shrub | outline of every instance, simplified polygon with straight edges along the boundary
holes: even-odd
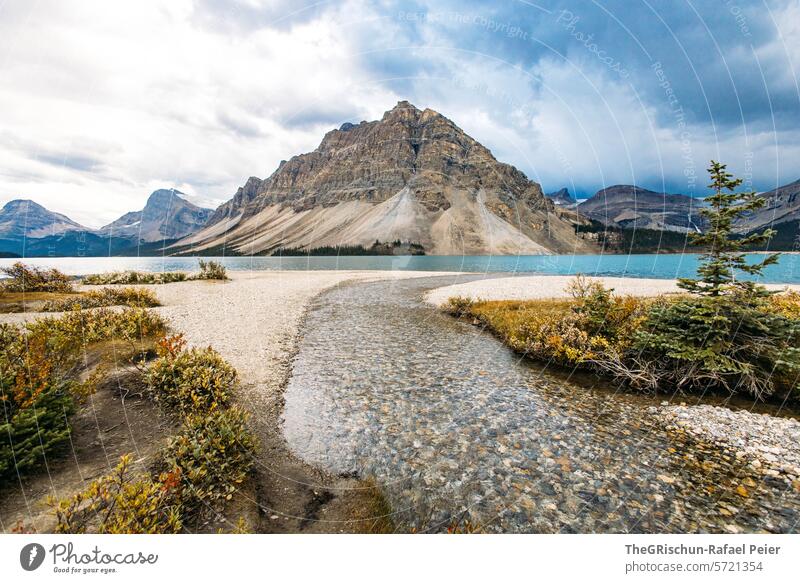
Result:
[[[768,303],[765,307],[766,311],[771,311],[790,319],[796,320],[800,320],[800,293],[792,290],[789,290],[783,293],[771,295]]]
[[[41,308],[41,312],[59,312],[71,310],[78,308],[86,309],[122,305],[134,307],[153,307],[161,305],[155,294],[150,290],[129,287],[127,288],[104,288],[100,290],[93,290],[74,297],[58,300],[47,301]]]
[[[206,507],[214,508],[230,499],[252,468],[256,448],[255,441],[246,424],[246,414],[237,407],[213,411],[209,414],[195,414],[186,419],[182,432],[171,440],[163,456],[162,465],[179,476],[181,485],[181,500],[189,513],[199,513]]]
[[[193,277],[193,279],[206,280],[225,280],[229,279],[226,272],[226,268],[221,263],[213,261],[207,261],[200,259],[199,261],[200,273]]]
[[[448,299],[445,308],[448,312],[457,317],[461,317],[467,315],[476,302],[470,298],[456,296]]]
[[[153,312],[143,308],[127,308],[118,311],[105,308],[85,311],[78,308],[57,317],[44,317],[25,324],[28,334],[50,335],[64,347],[71,344],[81,347],[91,343],[116,339],[133,340],[162,334],[166,328],[164,320]]]
[[[570,287],[576,300],[553,299],[525,301],[491,301],[464,303],[457,299],[455,305],[451,299],[450,309],[454,314],[474,317],[505,341],[512,348],[533,358],[555,362],[564,366],[589,366],[596,360],[606,360],[608,353],[614,354],[630,344],[631,334],[643,321],[648,305],[654,301],[631,297],[617,297],[598,283],[580,279]]]
[[[4,388],[0,400],[4,423],[0,423],[0,483],[18,473],[23,474],[41,466],[50,454],[68,442],[70,433],[68,419],[73,410],[73,401],[67,384],[42,386],[34,394],[26,394],[25,398],[30,398],[24,403],[15,402]]]
[[[592,357],[590,336],[577,325],[581,317],[571,310],[572,303],[564,300],[541,300],[528,302],[512,301],[500,301],[474,302],[467,310],[467,315],[474,317],[495,333],[515,350],[539,359],[552,360],[567,366],[578,364],[588,357]]]
[[[138,284],[164,284],[189,280],[189,275],[183,272],[161,272],[122,271],[118,272],[95,274],[84,276],[81,282],[85,285],[116,285],[121,284],[125,285]]]
[[[149,390],[156,401],[181,414],[186,414],[210,411],[217,407],[226,407],[237,380],[237,372],[216,352],[212,348],[184,350],[182,336],[163,339],[159,344],[159,358],[148,368],[147,381]]]
[[[121,311],[102,309],[87,312],[78,310],[55,317],[41,318],[28,323],[21,328],[5,324],[0,326],[0,403],[2,410],[0,421],[0,482],[17,472],[24,473],[41,466],[46,457],[69,439],[68,417],[74,409],[75,402],[92,390],[94,377],[81,384],[73,380],[81,363],[84,348],[92,343],[119,338],[132,340],[163,333],[165,325],[160,317],[144,309],[131,308]]]
[[[84,491],[60,501],[49,499],[58,523],[57,532],[68,533],[176,533],[188,522],[195,522],[208,511],[217,512],[229,501],[252,469],[256,443],[246,424],[246,413],[235,407],[226,407],[236,379],[235,370],[211,350],[186,350],[182,334],[160,339],[157,351],[159,358],[147,374],[160,401],[185,415],[182,430],[167,443],[149,475],[134,478],[130,471],[130,458],[125,455],[111,474],[95,481]]]
[[[57,519],[56,532],[72,534],[92,532],[114,534],[139,534],[175,533],[181,530],[181,509],[179,501],[179,477],[174,473],[163,473],[155,480],[148,476],[135,478],[130,471],[130,456],[123,456],[114,470],[108,475],[95,480],[83,491],[60,501],[50,498],[48,502]]]
[[[27,266],[20,262],[16,262],[12,266],[0,269],[9,279],[2,282],[2,290],[10,292],[59,292],[68,293],[73,291],[72,283],[69,277],[56,269],[45,270],[40,268]]]
[[[86,285],[104,285],[163,284],[196,280],[228,280],[226,269],[220,262],[201,260],[199,262],[200,271],[198,273],[188,274],[184,272],[154,272],[128,271],[94,274],[83,276],[82,283]]]
[[[67,418],[73,408],[73,400],[70,391],[72,383],[66,380],[66,373],[50,355],[53,348],[58,348],[45,336],[26,337],[19,328],[8,325],[0,325],[0,408],[2,412],[0,419],[0,483],[17,473],[24,473],[41,465],[48,455],[66,442],[70,436]],[[75,356],[66,356],[62,359],[70,363]]]
[[[643,325],[634,335],[633,349],[648,363],[654,384],[682,388],[724,388],[732,392],[744,392],[758,399],[777,391],[788,392],[796,386],[800,372],[800,322],[763,309],[756,309],[741,298],[731,296],[722,298],[694,297],[652,307]]]

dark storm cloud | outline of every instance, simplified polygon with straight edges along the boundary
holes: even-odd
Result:
[[[605,67],[610,76],[617,74],[621,83],[630,83],[662,116],[669,117],[672,106],[670,99],[677,99],[691,120],[698,123],[714,123],[722,126],[746,123],[761,127],[773,119],[784,128],[800,126],[800,101],[791,68],[773,19],[779,17],[788,2],[774,1],[761,4],[723,0],[716,2],[618,0],[602,2],[544,1],[532,3],[514,1],[488,5],[484,2],[438,2],[410,7],[402,1],[394,4],[394,11],[404,27],[427,27],[440,44],[501,57],[511,63],[530,66],[545,57],[570,60],[581,67]],[[666,80],[674,93],[669,96],[663,91]],[[406,73],[406,68],[392,66],[388,71]],[[763,51],[766,46],[775,50]]]

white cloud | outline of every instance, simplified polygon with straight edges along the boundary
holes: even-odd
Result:
[[[97,226],[142,205],[153,188],[179,185],[198,202],[214,205],[226,200],[249,175],[269,175],[281,159],[314,148],[333,120],[385,108],[396,96],[374,84],[352,59],[354,49],[337,23],[338,11],[282,30],[261,28],[240,34],[222,33],[200,26],[191,17],[195,6],[189,1],[114,3],[98,0],[73,3],[40,2],[0,14],[0,38],[7,38],[0,60],[0,110],[4,111],[0,140],[0,154],[5,162],[0,172],[0,202],[19,197],[34,199],[87,225]]]

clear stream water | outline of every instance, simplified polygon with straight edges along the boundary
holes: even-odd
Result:
[[[622,393],[586,377],[577,379],[521,359],[492,336],[421,303],[424,291],[447,283],[442,277],[416,280],[349,285],[325,293],[316,300],[309,312],[285,396],[284,431],[291,448],[304,459],[334,472],[374,477],[388,496],[400,525],[435,531],[465,520],[499,532],[682,532],[795,531],[800,517],[800,495],[781,480],[763,481],[749,473],[737,460],[711,448],[679,442],[656,426],[647,409],[664,399]],[[743,483],[751,494],[745,498],[735,491]]]
[[[401,270],[458,271],[480,273],[533,273],[567,275],[582,273],[589,275],[620,276],[668,279],[695,275],[699,256],[695,254],[655,254],[651,255],[566,255],[544,256],[352,256],[330,257],[238,257],[213,258],[223,262],[230,271],[267,270]],[[81,275],[100,272],[131,269],[151,271],[197,270],[197,259],[180,257],[70,257],[66,258],[25,258],[26,263],[57,268],[71,275]],[[800,283],[800,254],[784,254],[777,265],[768,267],[761,281],[768,283]],[[0,259],[0,267],[12,264],[15,259]]]

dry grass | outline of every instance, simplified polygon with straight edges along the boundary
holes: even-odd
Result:
[[[59,312],[72,310],[76,308],[84,309],[115,306],[144,307],[155,307],[160,305],[157,296],[150,290],[132,287],[118,288],[109,287],[98,290],[93,290],[61,299],[51,299],[43,304],[39,309],[43,312]]]
[[[770,306],[777,313],[791,319],[800,320],[800,293],[790,290],[783,293],[773,295],[770,299]]]
[[[602,349],[608,346],[608,342],[598,336],[591,336],[580,327],[580,317],[575,310],[576,304],[575,300],[553,299],[551,300],[501,301],[473,302],[466,308],[462,308],[463,315],[493,332],[514,350],[525,354],[533,358],[556,362],[565,366],[577,365],[593,358],[596,350]]]
[[[38,311],[39,307],[46,302],[51,301],[68,301],[80,297],[78,292],[4,292],[0,294],[0,313],[17,313]]]
[[[772,295],[756,307],[738,311],[736,302],[712,304],[684,294],[644,298],[614,295],[601,286],[574,293],[575,299],[511,301],[473,301],[462,298],[451,298],[446,308],[454,315],[486,327],[516,351],[534,359],[571,368],[584,368],[624,382],[633,388],[663,390],[674,388],[711,388],[746,394],[758,399],[774,394],[781,396],[795,388],[798,368],[795,343],[800,325],[800,293],[790,292]]]

